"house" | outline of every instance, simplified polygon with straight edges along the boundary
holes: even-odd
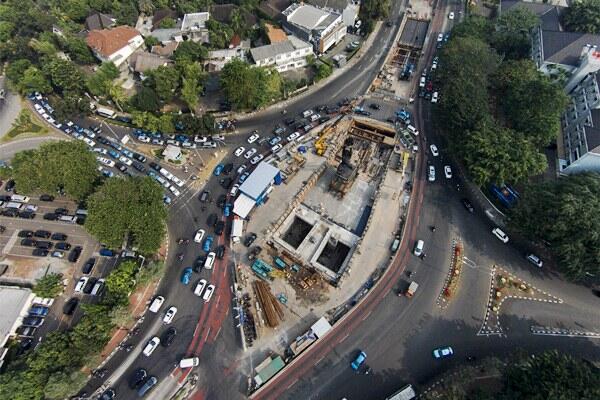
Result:
[[[128,26],[121,26],[110,29],[96,30],[91,31],[87,36],[86,41],[88,45],[92,50],[95,56],[102,62],[112,62],[118,67],[125,62],[137,49],[143,45],[144,41],[139,32],[133,28]]]
[[[152,30],[160,29],[159,28],[162,21],[168,18],[172,19],[176,21],[177,19],[177,14],[175,10],[167,9],[160,9],[155,12],[152,18]]]
[[[254,61],[257,66],[266,67],[274,66],[277,71],[281,72],[297,68],[303,67],[307,65],[307,56],[313,54],[313,46],[293,36],[289,36],[287,40],[282,42],[277,42],[273,44],[252,48],[250,52]]]
[[[301,3],[294,3],[283,11],[284,20],[283,27],[289,34],[292,34],[304,41],[312,44],[314,48],[315,53],[321,54],[325,52],[343,39],[346,34],[347,29],[342,20],[342,15],[336,12],[328,11],[309,5]]]
[[[278,42],[282,42],[287,40],[287,34],[283,30],[272,25],[267,23],[265,23],[266,32],[270,43],[273,44]]]
[[[247,61],[247,55],[251,45],[250,40],[242,41],[241,40],[238,35],[235,35],[228,49],[215,50],[209,52],[209,57],[205,64],[205,69],[210,72],[220,71],[227,63],[234,59],[239,59],[245,62]]]
[[[174,28],[161,28],[155,29],[149,34],[164,45],[172,41],[181,42],[185,40],[191,40],[195,42],[209,43],[209,34],[205,24],[211,15],[207,12],[201,12],[197,13],[185,14],[182,20],[178,20]]]
[[[146,78],[145,73],[149,71],[153,70],[161,66],[168,66],[173,64],[173,61],[167,58],[154,54],[148,53],[141,51],[137,51],[133,53],[129,60],[129,66],[131,71],[138,74],[141,80],[145,80]]]
[[[268,0],[262,1],[259,5],[259,10],[271,18],[278,21],[283,19],[283,11],[289,7],[292,2],[289,0]]]
[[[352,26],[355,24],[359,11],[360,5],[360,1],[356,0],[307,0],[307,3],[313,5],[318,8],[338,13],[342,15],[342,19],[345,26]]]
[[[152,54],[154,54],[165,57],[169,58],[172,57],[175,51],[179,45],[179,42],[171,41],[173,42],[169,42],[164,45],[158,45],[152,46],[151,51]]]
[[[116,19],[109,15],[101,13],[95,13],[88,16],[85,21],[85,27],[87,31],[107,29],[116,26]]]

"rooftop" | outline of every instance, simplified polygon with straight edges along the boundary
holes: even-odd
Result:
[[[259,9],[270,17],[274,18],[278,17],[291,3],[291,0],[267,0],[260,3]]]
[[[283,30],[272,25],[267,23],[265,23],[265,27],[267,32],[267,35],[271,44],[284,41],[288,38],[286,34]]]
[[[152,28],[153,30],[158,29],[160,24],[164,19],[169,18],[174,19],[172,20],[177,20],[177,14],[175,10],[173,10],[165,8],[166,9],[161,9],[156,11],[153,16],[152,23]]]
[[[280,173],[279,169],[270,164],[262,161],[242,184],[239,191],[256,200],[273,181],[275,177]]]
[[[600,154],[600,109],[591,109],[592,122],[593,126],[585,126],[585,132],[588,149],[588,151]]]
[[[171,60],[167,58],[154,54],[139,51],[134,53],[130,58],[130,62],[135,72],[144,72],[155,69],[161,66],[172,64]]]
[[[578,66],[583,47],[589,45],[600,47],[600,35],[589,34],[585,33],[542,30],[542,42],[543,56],[545,61],[560,64]]]
[[[313,46],[293,36],[290,36],[287,41],[278,42],[268,45],[258,47],[250,49],[251,54],[254,61],[258,63],[259,61],[268,59],[273,58],[278,55],[292,52],[296,50],[309,47],[311,48]]]
[[[30,289],[8,286],[0,286],[0,310],[3,310],[0,314],[0,345],[4,345],[6,339],[13,329],[15,324],[22,312],[24,308],[29,306],[34,297]]]
[[[137,30],[131,27],[123,25],[112,29],[94,30],[89,33],[86,39],[87,45],[98,53],[106,57],[107,57],[113,54],[127,45],[134,37],[141,35]]]
[[[190,31],[204,29],[207,21],[210,15],[209,12],[199,12],[197,13],[185,14],[183,20],[181,28],[182,31]]]
[[[152,46],[151,51],[154,55],[155,54],[165,57],[169,57],[172,56],[174,52],[177,48],[179,46],[179,42],[178,42],[172,41],[174,42],[169,42],[164,45],[160,45]]]
[[[104,29],[110,28],[116,24],[116,20],[110,15],[105,14],[101,13],[94,13],[87,17],[85,22],[85,26],[88,31]]]
[[[351,0],[308,0],[308,3],[321,8],[334,10],[337,11],[342,11],[347,7]]]
[[[305,4],[294,3],[283,12],[286,17],[287,22],[310,31],[315,30],[320,30],[324,29],[331,24],[334,20],[338,18],[340,14],[338,14],[320,9],[311,5]]]
[[[405,25],[403,29],[399,40],[399,44],[410,47],[419,49],[423,48],[423,46],[429,25],[429,21],[417,20],[418,19],[407,18]]]

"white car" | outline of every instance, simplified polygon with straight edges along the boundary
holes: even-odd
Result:
[[[426,79],[423,75],[422,77],[421,75],[419,83],[419,87],[424,88],[426,84]]]
[[[435,57],[432,62],[430,70],[431,69],[432,71],[437,69],[438,63],[438,59],[439,58]]]
[[[202,294],[207,284],[207,282],[205,279],[201,279],[196,286],[195,291],[194,289],[194,294],[199,297],[203,295]]]
[[[439,33],[437,37],[437,42],[443,42],[444,36],[444,34],[443,33]]]
[[[245,148],[241,146],[237,148],[234,153],[235,156],[238,157],[244,153],[245,149]]]
[[[212,269],[216,256],[217,255],[213,252],[210,252],[207,256],[207,258],[204,265],[204,268],[208,270]]]
[[[169,188],[169,189],[174,195],[178,197],[181,194],[179,190],[173,185],[172,184]]]
[[[447,179],[451,179],[452,178],[452,174],[451,167],[449,165],[445,165],[447,166],[444,166],[444,172],[445,176]]]
[[[114,161],[103,157],[97,157],[97,159],[98,161],[106,166],[110,167],[114,167],[115,163]]]
[[[261,161],[264,157],[262,154],[259,154],[259,155],[255,157],[251,160],[251,164],[254,165]]]
[[[82,139],[88,146],[93,147],[97,144],[92,140],[90,138],[84,137]]]
[[[542,268],[543,264],[543,262],[540,258],[533,254],[530,254],[525,258],[533,264],[537,266],[538,268]]]
[[[207,142],[208,138],[209,137],[203,136],[195,136],[194,138],[194,142],[197,143],[203,143]]]
[[[82,292],[86,285],[89,279],[88,277],[81,277],[77,283],[74,289],[74,292],[79,293],[77,292]]]
[[[436,92],[438,91],[434,92],[431,99],[431,103],[437,103],[438,101],[438,92]]]
[[[251,144],[255,142],[255,141],[259,139],[260,136],[258,134],[254,134],[250,136],[247,140],[248,143]]]
[[[167,310],[163,319],[163,323],[168,324],[170,324],[172,321],[178,310],[176,307],[172,306]]]
[[[143,143],[150,143],[151,139],[148,137],[144,135],[140,135],[138,138],[139,141]]]
[[[201,229],[199,229],[196,233],[194,239],[195,242],[197,243],[201,243],[203,238],[205,234],[205,230]]]
[[[208,286],[205,291],[203,296],[203,300],[206,302],[210,301],[211,298],[215,289],[215,286],[213,285],[208,285]]]
[[[143,350],[144,355],[149,357],[154,351],[158,346],[160,344],[160,340],[159,338],[155,336],[148,343]]]
[[[93,149],[93,151],[100,154],[105,155],[107,154],[107,150],[103,148],[97,147]]]
[[[430,165],[428,171],[428,181],[430,182],[434,182],[435,180],[435,170],[434,166]]]
[[[171,181],[175,183],[178,187],[183,187],[184,185],[184,181],[175,176],[174,175],[171,179]]]
[[[255,148],[251,148],[246,152],[244,156],[246,159],[250,159],[255,153],[256,155],[257,149]]]
[[[128,166],[131,166],[132,164],[132,160],[124,156],[120,156],[122,157],[119,157],[119,161],[120,161]]]
[[[237,173],[238,175],[241,174],[247,169],[247,165],[243,164],[237,169]]]
[[[271,152],[274,153],[275,153],[283,148],[282,144],[278,144],[276,145],[271,148]]]
[[[500,240],[504,243],[508,243],[509,239],[509,237],[499,228],[494,228],[492,231],[493,234]]]
[[[455,16],[454,13],[455,12],[450,12],[448,16],[449,19],[452,20],[453,20]]]
[[[435,144],[431,144],[430,147],[431,152],[434,157],[435,157],[439,156],[439,152],[437,146]]]
[[[300,132],[295,132],[291,134],[287,137],[287,141],[291,142],[292,141],[299,137],[300,136]]]
[[[235,184],[231,189],[229,195],[233,197],[234,196],[236,195],[238,191],[240,186],[239,184]]]

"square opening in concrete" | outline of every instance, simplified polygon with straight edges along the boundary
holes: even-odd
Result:
[[[310,231],[312,229],[313,225],[298,217],[299,216],[295,216],[293,221],[286,232],[283,236],[283,240],[295,249],[301,244]]]
[[[318,263],[335,272],[337,274],[344,262],[350,250],[350,247],[340,241],[329,240],[317,260]]]

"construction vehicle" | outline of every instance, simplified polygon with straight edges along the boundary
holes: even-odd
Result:
[[[320,135],[315,144],[316,155],[322,156],[325,152],[327,148],[327,146],[325,142],[327,138],[335,129],[333,125],[332,125],[325,127],[320,133]]]

